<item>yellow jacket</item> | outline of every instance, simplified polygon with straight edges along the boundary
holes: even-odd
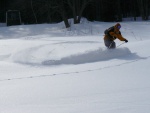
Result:
[[[110,31],[109,34],[110,35],[105,35],[104,38],[104,40],[111,39],[111,40],[115,40],[117,38],[121,41],[125,41],[126,39],[122,36],[120,30],[119,32],[118,26],[122,26],[118,23],[114,26],[114,31]]]

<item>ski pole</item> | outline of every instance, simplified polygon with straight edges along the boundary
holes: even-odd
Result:
[[[116,47],[116,48],[126,43],[124,42],[122,43]]]
[[[111,47],[113,42],[109,45],[109,50],[110,48]]]

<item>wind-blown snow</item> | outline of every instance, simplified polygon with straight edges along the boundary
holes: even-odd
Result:
[[[118,40],[115,41],[118,48],[109,50],[104,46],[103,39],[103,33],[105,29],[115,24],[116,23],[94,22],[88,22],[87,20],[83,19],[80,25],[73,25],[69,30],[65,29],[64,23],[52,24],[25,25],[6,27],[0,27],[0,106],[0,113],[149,113],[150,109],[150,69],[149,71],[150,63],[150,55],[149,50],[150,46],[149,33],[150,26],[149,25],[149,21],[142,22],[121,22],[122,27],[121,30],[123,36],[129,40],[129,43],[124,43]],[[71,24],[72,20],[69,20]]]

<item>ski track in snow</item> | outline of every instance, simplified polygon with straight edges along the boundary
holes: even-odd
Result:
[[[122,63],[110,65],[109,66],[101,67],[94,69],[71,72],[58,73],[54,73],[49,75],[39,75],[35,76],[19,77],[14,78],[2,79],[0,81],[18,80],[25,79],[29,79],[36,78],[53,76],[60,75],[64,75],[78,73],[82,73],[92,71],[101,70],[111,68],[118,66],[124,65],[126,64],[135,62],[146,58],[143,58],[139,56],[134,53],[132,53],[129,49],[125,47],[113,49],[99,48],[92,50],[88,49],[81,52],[77,51],[75,53],[69,54],[66,56],[61,56],[61,58],[57,60],[58,59],[51,59],[50,61],[49,55],[51,58],[51,54],[55,53],[57,50],[63,47],[64,49],[69,48],[68,45],[77,44],[81,43],[82,44],[91,44],[91,41],[87,41],[83,42],[79,41],[65,41],[63,42],[53,43],[53,48],[49,47],[51,45],[49,44],[45,44],[32,47],[19,51],[18,51],[12,55],[1,55],[0,58],[2,59],[7,56],[7,58],[11,58],[13,62],[25,65],[38,66],[50,66],[69,65],[77,65],[89,63],[102,62],[115,59],[124,60]],[[40,53],[43,54],[44,58],[41,56],[38,57],[36,53]],[[99,42],[92,41],[93,45],[94,44]],[[51,48],[46,50],[45,51],[46,48]],[[47,57],[49,58],[45,58],[45,56]],[[62,44],[64,45],[59,45]],[[77,45],[72,45],[75,46]],[[145,57],[148,58],[150,57]]]
[[[12,60],[17,63],[32,65],[39,65],[48,66],[55,65],[72,64],[82,64],[96,62],[109,60],[113,59],[118,58],[122,59],[124,56],[130,55],[133,56],[129,59],[134,58],[140,58],[135,53],[131,53],[131,51],[127,48],[118,48],[109,50],[104,48],[99,48],[92,50],[88,49],[81,51],[76,50],[76,51],[66,55],[63,55],[59,53],[57,53],[57,50],[62,49],[63,52],[68,51],[72,46],[72,48],[77,45],[67,46],[67,44],[78,43],[79,43],[83,44],[80,42],[63,42],[63,46],[59,44],[52,48],[51,47],[49,44],[45,45],[42,45],[35,47],[30,48],[17,52],[11,56]],[[38,53],[42,53],[40,55],[36,54]],[[54,53],[56,54],[52,56],[52,53]],[[89,42],[83,42],[86,43],[91,43]],[[50,48],[51,49],[46,49],[46,48]],[[93,43],[95,43],[94,41]]]
[[[99,59],[96,59],[99,61],[100,60],[104,61],[102,60],[110,60],[117,57],[118,59],[120,56],[120,59],[124,59],[123,55],[124,56],[126,56],[126,59],[128,54],[129,58],[127,62],[127,60],[122,62],[123,63],[119,63],[111,65],[98,68],[86,70],[70,72],[58,73],[49,74],[45,75],[29,76],[25,77],[11,78],[5,79],[1,79],[0,82],[14,80],[31,79],[36,78],[40,78],[53,76],[64,75],[74,74],[83,73],[94,71],[97,71],[105,69],[113,68],[115,67],[124,65],[132,63],[143,60],[149,59],[150,57],[150,56],[144,57],[140,57],[135,54],[130,52],[128,48],[118,48],[120,49],[110,50],[103,50],[103,53],[101,48],[100,50],[99,48],[99,51],[94,51],[87,53],[77,56],[77,58],[78,60],[80,56],[82,60],[81,61],[85,58],[83,57],[88,55],[86,54],[92,55],[90,56],[92,57],[88,59],[87,58],[85,62],[82,62],[83,63],[92,62],[96,62],[94,61],[93,60],[94,59],[101,57],[98,55],[103,55],[103,57]],[[62,62],[68,64],[73,63],[73,62],[77,64],[77,62],[75,60],[69,61],[67,60],[70,60],[66,58],[67,59],[63,58],[66,60],[62,60]],[[60,64],[58,61],[54,61],[56,66],[57,65]],[[46,61],[48,64],[43,64],[45,65],[52,65],[51,63],[49,64],[49,60],[48,62]],[[74,57],[73,55],[70,59],[73,59],[72,57]],[[82,63],[80,61],[80,63],[78,64]],[[120,53],[118,54],[115,53]],[[113,51],[113,55],[112,53]],[[91,60],[91,58],[93,59]],[[93,57],[94,56],[96,57]]]
[[[148,57],[142,57],[144,58],[141,57],[140,59],[140,57],[133,60],[127,61],[113,65],[111,65],[99,68],[92,69],[79,71],[70,72],[58,73],[49,74],[48,76],[48,74],[46,75],[30,76],[26,77],[10,78],[6,79],[1,79],[0,82],[6,81],[17,80],[30,79],[37,78],[50,77],[54,76],[63,75],[76,74],[89,72],[102,70],[105,69],[114,68],[115,67],[124,65],[132,63],[143,60],[149,59],[150,57],[150,56],[146,56]]]

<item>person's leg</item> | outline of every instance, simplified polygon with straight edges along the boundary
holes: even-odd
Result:
[[[112,42],[112,44],[110,48],[111,49],[112,49],[116,48],[116,44],[113,40]]]
[[[109,49],[116,48],[116,45],[114,41],[110,40],[104,40],[105,46]]]

